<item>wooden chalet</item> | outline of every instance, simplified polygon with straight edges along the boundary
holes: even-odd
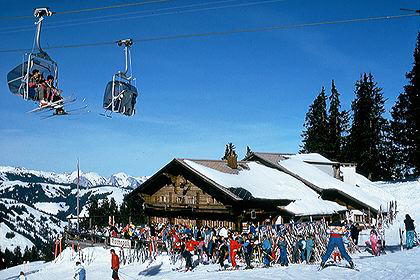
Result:
[[[208,160],[174,159],[132,192],[129,197],[139,199],[143,204],[145,211],[151,222],[168,222],[174,224],[183,223],[201,226],[200,225],[218,226],[222,225],[238,229],[246,222],[262,223],[268,220],[272,223],[279,219],[283,222],[288,222],[292,219],[313,218],[320,218],[346,209],[336,203],[320,199],[318,194],[296,179],[283,172],[258,162],[248,161],[236,161],[236,158],[230,157],[226,160]]]

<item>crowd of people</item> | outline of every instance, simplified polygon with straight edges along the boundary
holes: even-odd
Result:
[[[186,225],[150,224],[137,227],[131,224],[125,226],[119,225],[113,225],[105,229],[95,228],[95,233],[99,233],[109,237],[130,239],[135,244],[142,244],[143,248],[149,252],[149,257],[152,261],[160,254],[164,252],[171,256],[172,263],[178,266],[177,270],[191,271],[198,265],[218,264],[221,270],[229,269],[234,270],[238,269],[240,264],[245,269],[252,269],[255,265],[267,267],[277,264],[288,267],[289,263],[302,264],[320,263],[321,269],[329,264],[331,255],[334,262],[340,262],[343,257],[349,264],[350,269],[355,267],[349,252],[353,244],[357,248],[360,230],[365,229],[358,224],[350,221],[346,223],[342,222],[339,215],[333,215],[328,227],[324,221],[309,223],[291,224],[296,231],[286,231],[284,225],[267,225],[257,226],[250,224],[244,232],[235,231],[222,226],[213,228],[206,226],[199,227]],[[385,247],[385,230],[380,222],[375,226],[371,226],[369,239],[365,244],[376,257]],[[414,231],[414,222],[408,214],[405,221],[408,249],[412,248],[414,243],[411,237]],[[118,279],[118,270],[121,259],[111,248],[113,279]],[[86,272],[77,266],[77,271]],[[314,223],[319,227],[313,227]],[[290,233],[294,235],[292,239]]]
[[[40,102],[40,107],[44,107],[49,105],[52,103],[56,103],[61,100],[62,100],[61,91],[54,86],[54,78],[52,75],[48,75],[46,79],[44,77],[42,73],[37,69],[35,69],[30,73],[29,78],[28,87],[29,91],[28,93],[29,97]],[[63,107],[56,107],[56,114],[63,114],[64,112]]]
[[[354,252],[354,247],[358,245],[359,232],[363,229],[360,225],[352,222],[336,225],[343,228],[337,233],[332,233],[331,238],[340,237],[341,241],[330,239],[337,241],[327,245],[333,223],[327,228],[325,222],[320,222],[296,224],[297,231],[287,232],[282,225],[267,225],[257,226],[249,224],[246,231],[240,232],[224,227],[195,226],[162,224],[148,224],[141,226],[115,224],[106,228],[95,227],[90,231],[99,239],[106,240],[111,237],[116,238],[123,238],[132,240],[132,247],[137,249],[141,247],[148,251],[148,257],[153,258],[163,252],[168,253],[172,258],[174,264],[181,259],[186,270],[192,270],[196,266],[200,264],[218,263],[221,269],[238,269],[238,261],[243,263],[245,269],[252,269],[254,264],[267,267],[276,264],[287,267],[290,263],[307,264],[326,261],[331,253],[335,260],[341,260],[341,257],[351,260],[346,251]],[[373,228],[372,231],[379,236],[384,245],[384,235],[379,224],[377,229]],[[310,224],[323,224],[319,230],[309,229]],[[378,242],[372,242],[373,251],[376,252]],[[321,258],[326,250],[328,257]]]

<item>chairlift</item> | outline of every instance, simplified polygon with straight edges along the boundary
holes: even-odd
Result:
[[[108,82],[105,91],[103,102],[103,108],[110,113],[105,115],[108,116],[113,113],[119,113],[124,115],[131,116],[135,114],[135,109],[136,99],[138,95],[138,92],[133,82],[135,80],[132,74],[131,55],[130,47],[131,47],[133,43],[132,39],[125,39],[117,41],[118,46],[124,46],[125,60],[125,67],[124,71],[119,71],[113,76],[112,81]]]
[[[38,19],[36,23],[37,27],[36,29],[35,46],[31,52],[24,55],[24,62],[16,67],[7,74],[7,80],[10,92],[15,95],[22,96],[24,99],[38,101],[39,99],[34,88],[30,88],[29,85],[30,77],[34,70],[38,70],[44,78],[51,76],[54,78],[53,86],[58,89],[58,65],[41,47],[40,40],[42,25],[44,17],[50,16],[54,13],[47,8],[36,8],[34,11],[34,16]]]

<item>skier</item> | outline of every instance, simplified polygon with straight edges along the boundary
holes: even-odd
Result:
[[[86,280],[86,272],[84,267],[82,266],[80,261],[77,261],[76,264],[74,276],[73,275],[74,280]]]
[[[252,233],[249,233],[245,242],[243,243],[242,248],[246,264],[245,270],[246,269],[250,269],[254,268],[251,266],[251,258],[253,250],[252,238]]]
[[[308,265],[310,261],[312,256],[312,252],[314,245],[313,237],[311,233],[310,235],[308,235],[306,242],[306,262]]]
[[[283,236],[280,236],[279,239],[278,246],[280,249],[280,262],[281,266],[288,266],[287,248],[287,244]]]
[[[192,271],[193,267],[192,260],[192,255],[190,251],[188,250],[184,244],[182,244],[181,247],[181,254],[183,258],[184,258],[186,262],[185,271]]]
[[[355,245],[358,245],[358,239],[360,230],[359,225],[358,223],[355,223],[351,225],[350,229],[351,237]]]
[[[239,267],[237,266],[236,259],[237,252],[240,247],[241,247],[237,240],[238,240],[238,237],[234,238],[236,239],[232,238],[230,241],[230,248],[229,246],[230,251],[230,255],[232,267],[234,269],[238,269]]]
[[[303,257],[301,254],[302,251],[303,253],[303,247],[304,245],[302,243],[303,240],[301,236],[299,234],[298,238],[295,243],[293,250],[293,262],[295,263],[299,263],[299,261],[300,257],[304,258]]]
[[[414,222],[408,213],[407,215],[406,213],[406,219],[404,220],[406,233],[406,245],[407,249],[411,249],[415,246],[414,245],[415,229]]]
[[[27,278],[25,276],[24,272],[22,271],[21,270],[18,280],[27,280]]]
[[[228,254],[228,248],[226,244],[226,240],[224,239],[223,238],[219,247],[219,254],[218,258],[219,262],[221,268],[219,269],[223,270],[224,268],[224,260],[227,258]]]
[[[265,267],[269,267],[270,265],[270,261],[271,251],[272,245],[269,239],[265,234],[263,237],[263,240],[264,238],[262,245],[263,255],[264,253],[263,262]]]
[[[300,254],[301,262],[303,263],[306,259],[306,242],[302,235],[301,238],[299,242],[300,244],[299,249],[300,247]]]
[[[332,217],[332,221],[329,227],[330,238],[327,247],[326,253],[323,255],[321,265],[320,263],[321,268],[324,268],[328,259],[336,246],[337,246],[341,254],[348,262],[351,268],[354,268],[354,264],[351,258],[346,251],[343,243],[342,236],[344,233],[345,229],[342,223],[341,223],[339,214],[333,214]]]
[[[115,280],[119,280],[118,272],[119,268],[119,258],[117,254],[116,254],[114,249],[112,249],[110,250],[112,258],[111,259],[111,268],[113,272],[112,274],[112,278]]]
[[[378,245],[379,245],[378,242],[379,241],[378,236],[375,230],[372,229],[370,233],[370,243],[372,251],[372,254],[375,256],[379,256],[380,252]]]

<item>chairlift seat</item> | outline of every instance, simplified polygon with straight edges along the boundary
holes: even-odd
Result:
[[[107,85],[105,91],[103,103],[103,108],[111,111],[121,113],[128,116],[132,116],[135,112],[135,108],[136,100],[138,93],[136,87],[127,82],[121,81],[110,81]],[[114,102],[112,106],[112,100],[114,96]]]
[[[7,78],[9,89],[12,93],[16,95],[27,96],[28,99],[36,100],[36,95],[34,89],[30,89],[26,86],[29,82],[29,77],[28,73],[31,74],[33,70],[38,69],[45,79],[50,75],[54,77],[54,82],[55,86],[57,85],[58,67],[56,63],[44,52],[39,53],[35,54],[32,53],[28,55],[28,59],[23,63],[19,65],[12,70],[8,73]],[[29,64],[29,70],[28,67],[28,62]]]

